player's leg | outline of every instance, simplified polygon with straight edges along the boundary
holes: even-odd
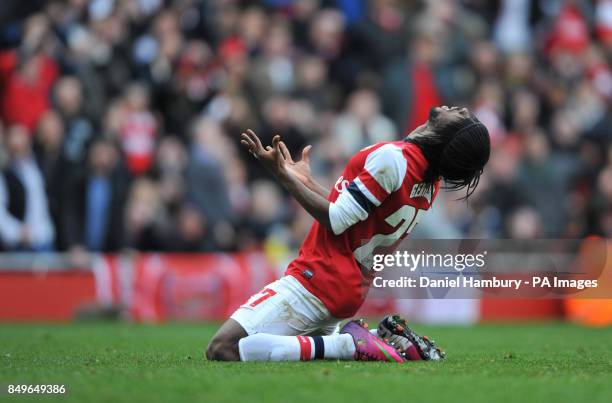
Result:
[[[262,333],[258,333],[247,337],[240,340],[239,347],[240,359],[243,361],[308,361],[318,359],[330,359],[351,360],[355,360],[355,344],[350,334],[338,334],[326,336],[282,336]]]
[[[244,305],[240,306],[222,326],[213,337],[207,348],[206,353],[207,358],[211,360],[232,361],[239,361],[240,357],[238,344],[240,340],[250,335],[263,332],[275,334],[297,334],[282,316],[279,306],[291,304],[284,286],[284,280],[280,279],[268,285],[261,291],[250,298]]]
[[[232,361],[239,361],[240,357],[238,351],[238,344],[239,340],[247,336],[246,332],[240,324],[233,319],[230,318],[222,325],[213,337],[206,350],[206,356],[209,360]]]
[[[266,333],[257,333],[240,340],[239,345],[240,356],[242,361],[307,361],[317,359],[330,359],[351,360],[355,359],[355,343],[353,337],[349,334],[338,334],[338,320],[327,315],[327,317],[312,323],[320,328],[302,332],[307,335],[278,335]],[[310,308],[308,313],[304,314],[305,307],[298,306],[296,310],[302,315],[311,316],[313,310],[318,310],[316,306]]]
[[[340,332],[328,335],[321,335],[332,331],[337,328],[338,320],[332,317],[321,301],[309,292],[294,277],[286,276],[271,284],[240,307],[231,317],[236,322],[226,322],[225,329],[217,334],[209,347],[208,359],[254,361],[305,361],[314,359],[373,360],[403,362],[394,349],[372,334],[358,321],[352,321],[346,324]],[[244,333],[238,331],[235,325],[239,326]],[[305,336],[309,334],[319,334],[314,336]],[[245,332],[248,336],[242,338]]]
[[[337,333],[339,321],[331,315],[322,302],[303,287],[295,278],[289,276],[279,280],[274,289],[280,298],[264,296],[266,301],[262,302],[273,306],[277,303],[280,310],[272,308],[273,312],[256,325],[263,330],[259,333],[250,331],[255,328],[249,321],[253,315],[249,314],[248,305],[238,310],[232,317],[241,323],[245,323],[244,327],[250,335],[238,342],[240,360],[245,361],[306,361],[314,359],[369,360],[402,362],[403,360],[392,347],[376,336],[369,332],[362,321],[350,321]],[[263,297],[259,297],[254,301],[258,301]]]
[[[349,335],[316,336],[308,337],[303,335],[313,333],[324,327],[334,329],[339,321],[332,317],[322,303],[310,293],[293,277],[284,277],[268,286],[252,297],[234,313],[231,317],[219,330],[209,345],[206,355],[209,359],[218,360],[267,361],[287,361],[308,360],[317,358],[352,359],[354,355],[354,342]]]
[[[299,314],[288,309],[295,304],[296,297],[287,285],[288,281],[284,277],[268,285],[260,292],[252,296],[245,304],[238,308],[222,326],[212,339],[206,351],[207,358],[212,360],[235,361],[240,360],[239,348],[238,344],[239,340],[255,334],[290,335],[294,336],[300,334],[304,325],[303,320],[299,321]]]
[[[370,332],[362,320],[353,320],[344,325],[339,334],[333,334],[325,336],[282,336],[266,334],[255,334],[239,340],[239,353],[242,361],[295,361],[299,360],[306,361],[314,359],[329,359],[404,362],[405,360],[394,347],[388,344],[376,335]]]
[[[354,359],[355,345],[350,335],[338,334],[322,336],[321,328],[336,328],[340,320],[333,317],[321,301],[307,290],[294,277],[288,276],[280,280],[279,294],[284,296],[278,299],[270,298],[269,304],[279,304],[280,310],[274,313],[287,328],[281,330],[272,323],[263,327],[262,331],[240,340],[239,349],[241,360],[246,361],[306,361],[316,359],[345,359],[350,360]]]
[[[320,347],[318,348],[323,350],[322,352],[316,351],[316,355],[322,355],[326,359],[354,360],[355,354],[355,343],[352,336],[346,333],[340,333],[340,322],[334,321],[323,323],[321,327],[316,331],[309,335],[312,342],[313,348]]]

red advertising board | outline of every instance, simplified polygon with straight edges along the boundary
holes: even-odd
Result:
[[[91,269],[81,270],[56,268],[48,271],[0,268],[0,321],[66,321],[73,318],[79,308],[96,304],[102,306],[118,306],[135,321],[156,322],[172,319],[185,320],[222,320],[253,294],[275,279],[277,274],[269,261],[260,252],[239,254],[165,254],[101,255],[94,258]]]

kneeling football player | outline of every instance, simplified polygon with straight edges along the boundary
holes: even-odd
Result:
[[[436,197],[442,179],[450,190],[466,189],[466,199],[475,189],[490,154],[490,138],[486,127],[465,108],[450,107],[433,107],[427,121],[401,141],[378,143],[363,149],[352,157],[331,192],[316,183],[310,173],[309,160],[310,146],[303,149],[301,162],[294,162],[279,136],[274,136],[272,146],[264,147],[252,129],[242,134],[241,142],[315,220],[301,247],[298,257],[289,264],[284,277],[270,284],[236,310],[217,332],[206,350],[207,359],[230,361],[290,361],[320,359],[371,360],[399,362],[422,359],[439,359],[443,356],[427,338],[419,336],[407,327],[404,319],[394,316],[385,318],[376,329],[369,331],[362,321],[350,321],[337,333],[339,322],[354,315],[365,299],[369,285],[367,263],[370,253],[378,247],[392,248],[415,227],[421,214],[429,209]]]

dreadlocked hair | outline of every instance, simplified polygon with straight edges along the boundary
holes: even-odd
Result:
[[[445,184],[443,188],[454,191],[466,189],[466,195],[459,200],[465,200],[475,191],[484,168],[489,159],[490,153],[490,140],[487,128],[476,117],[470,117],[449,124],[426,135],[413,138],[407,138],[406,141],[416,144],[421,150],[428,162],[428,168],[423,178],[424,182],[430,185],[432,189],[438,178],[443,177]]]

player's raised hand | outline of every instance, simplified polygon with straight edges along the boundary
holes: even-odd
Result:
[[[301,160],[296,162],[292,159],[291,155],[284,142],[280,141],[279,145],[282,155],[285,160],[287,170],[296,177],[303,183],[308,183],[311,179],[310,157],[311,145],[306,146],[302,151],[302,155]]]
[[[280,146],[280,136],[277,135],[273,137],[273,145],[264,147],[258,137],[253,130],[249,129],[241,134],[241,144],[246,147],[251,154],[258,159],[260,163],[274,175],[278,177],[287,173],[285,161]]]

